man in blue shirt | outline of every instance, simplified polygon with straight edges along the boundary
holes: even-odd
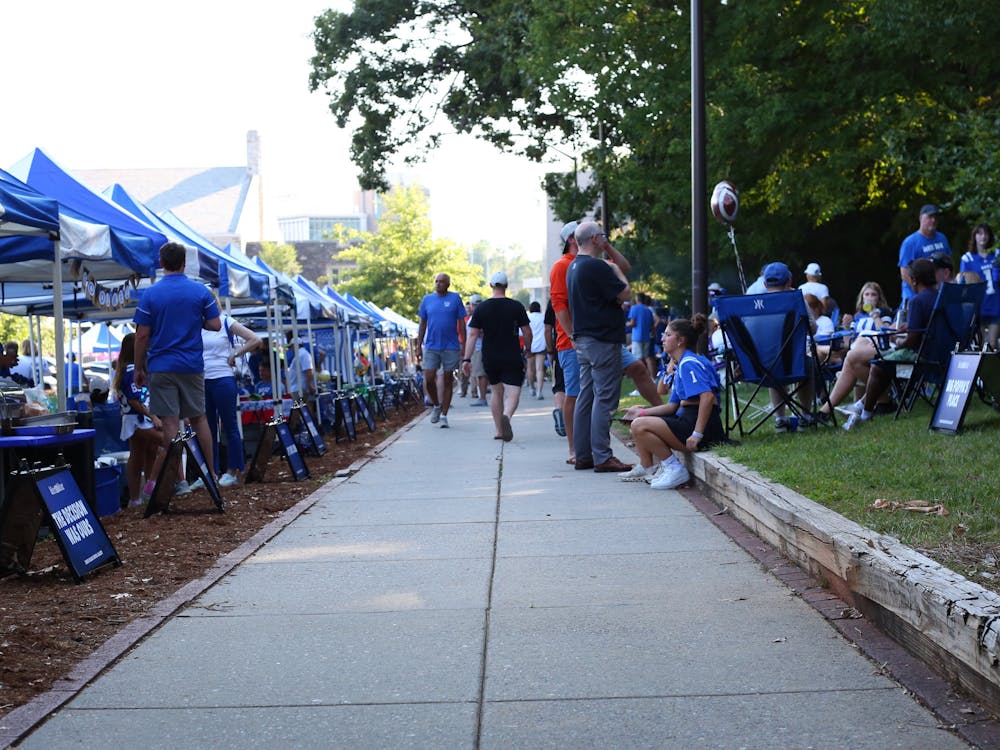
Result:
[[[656,372],[656,364],[651,352],[652,341],[651,337],[654,320],[653,311],[649,305],[651,301],[649,297],[643,293],[638,293],[629,310],[626,325],[631,332],[631,352],[636,359],[644,362],[652,377]]]
[[[427,392],[433,407],[431,422],[445,428],[449,427],[447,418],[453,393],[453,373],[458,368],[461,353],[464,349],[466,332],[464,323],[466,312],[460,295],[448,291],[450,284],[450,275],[441,272],[435,276],[435,291],[425,296],[421,302],[418,313],[420,320],[414,355],[421,360]]]
[[[916,294],[913,280],[910,274],[910,267],[913,261],[919,258],[928,258],[935,253],[943,253],[951,257],[952,252],[947,238],[937,230],[939,211],[937,205],[927,204],[921,208],[919,218],[919,229],[904,239],[900,247],[898,264],[902,283],[902,295],[903,307]]]
[[[168,242],[160,248],[159,255],[164,275],[142,295],[134,316],[136,327],[134,383],[140,388],[148,383],[150,394],[150,411],[162,421],[162,440],[142,494],[146,501],[151,495],[171,442],[178,433],[181,419],[188,419],[196,434],[203,455],[212,456],[212,441],[205,413],[204,369],[201,329],[220,331],[221,327],[220,311],[211,292],[203,285],[185,276],[186,248],[178,243]],[[185,494],[186,484],[181,476],[179,494]]]

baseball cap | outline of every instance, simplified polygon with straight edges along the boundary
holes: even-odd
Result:
[[[763,270],[763,276],[766,286],[771,287],[785,285],[791,278],[791,274],[787,265],[781,262],[773,262],[766,265]]]
[[[922,206],[920,210],[920,215],[936,215],[940,213],[939,208],[934,204],[927,204]]]
[[[563,225],[562,229],[560,231],[560,238],[563,243],[567,242],[568,240],[573,234],[578,225],[577,221],[572,221]]]
[[[483,295],[476,293],[469,298],[469,304],[480,304],[483,300]]]
[[[943,268],[953,268],[953,262],[951,257],[945,253],[940,251],[932,253],[929,257],[929,261],[930,259],[936,267]]]
[[[498,271],[491,276],[490,283],[490,287],[499,286],[508,286],[508,279],[506,274],[502,271]]]
[[[817,276],[822,276],[821,268],[816,262],[812,262],[807,265],[805,272],[806,275]]]

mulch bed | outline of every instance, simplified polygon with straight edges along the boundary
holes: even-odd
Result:
[[[76,585],[55,542],[47,538],[36,545],[27,575],[0,577],[0,717],[33,699],[51,686],[128,623],[148,613],[154,606],[189,582],[200,578],[217,560],[239,546],[282,513],[329,481],[337,472],[372,454],[372,449],[419,414],[419,407],[392,410],[373,434],[359,426],[357,441],[337,443],[327,435],[327,453],[322,457],[306,457],[311,479],[292,482],[286,462],[276,456],[269,461],[264,482],[224,488],[225,513],[218,513],[205,490],[172,501],[169,514],[143,518],[143,509],[130,508],[101,520],[124,565],[99,569]]]

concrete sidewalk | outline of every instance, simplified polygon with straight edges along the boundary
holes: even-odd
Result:
[[[616,475],[576,471],[564,463],[567,443],[553,432],[550,397],[542,401],[525,399],[513,422],[514,442],[495,441],[489,411],[456,398],[448,430],[429,423],[429,412],[348,481],[322,489],[314,506],[105,673],[18,746],[48,750],[95,745],[129,748],[685,748],[896,748],[945,750],[968,747],[837,633],[823,617],[746,554],[679,493],[619,482]]]

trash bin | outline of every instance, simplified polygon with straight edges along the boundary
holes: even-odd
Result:
[[[120,471],[119,466],[102,466],[95,469],[95,479],[96,497],[95,502],[97,515],[101,517],[113,515],[121,510],[121,493],[119,481]]]

